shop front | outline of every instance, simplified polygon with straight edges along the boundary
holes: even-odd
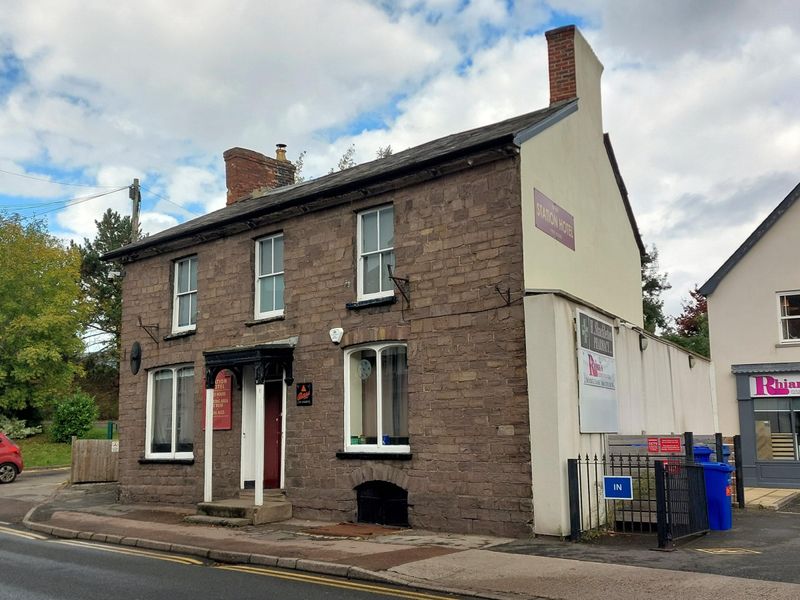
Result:
[[[800,385],[800,363],[771,363],[765,364],[733,365],[732,371],[736,378],[745,485],[751,486],[800,488]]]

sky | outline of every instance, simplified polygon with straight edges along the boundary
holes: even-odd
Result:
[[[395,150],[548,106],[546,29],[576,23],[605,67],[602,84],[605,131],[609,131],[644,242],[658,248],[660,264],[673,288],[664,294],[666,313],[678,314],[691,286],[703,283],[800,180],[800,13],[794,0],[679,0],[645,2],[640,0],[294,0],[290,2],[220,0],[108,2],[103,0],[0,0],[0,210],[46,219],[51,233],[75,242],[94,235],[94,222],[107,207],[129,215],[128,187],[137,176],[142,184],[142,227],[151,234],[225,205],[223,150],[239,145],[274,156],[275,143],[285,143],[290,161],[305,151],[303,174],[308,178],[326,173],[352,144],[359,162],[375,159],[376,149],[390,145]]]

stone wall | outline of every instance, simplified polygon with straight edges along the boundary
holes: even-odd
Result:
[[[277,224],[126,265],[124,284],[123,348],[137,340],[143,345],[143,369],[135,376],[122,368],[120,402],[121,486],[128,500],[195,502],[202,499],[203,465],[202,407],[204,350],[263,343],[299,336],[294,355],[294,377],[297,382],[314,382],[313,406],[295,406],[293,386],[287,391],[285,488],[297,517],[338,520],[356,519],[356,485],[376,478],[394,483],[409,491],[409,517],[411,526],[449,531],[517,535],[530,533],[531,509],[530,453],[522,298],[522,252],[518,158],[512,157],[377,196],[303,215]],[[412,460],[337,459],[343,447],[343,348],[380,339],[404,340],[408,347],[409,427]],[[196,413],[194,465],[143,464],[147,368],[194,362],[198,403]],[[356,300],[356,211],[388,203],[394,203],[396,275],[410,280],[410,307],[399,295],[396,304],[355,309],[344,306]],[[254,239],[283,231],[285,252],[285,314],[282,320],[254,323]],[[164,340],[170,330],[172,261],[197,253],[199,317],[194,335]],[[214,434],[214,497],[235,493],[239,482],[241,399],[234,393],[233,431]],[[340,347],[331,344],[327,331],[341,326],[346,333]],[[139,325],[159,325],[157,346]]]

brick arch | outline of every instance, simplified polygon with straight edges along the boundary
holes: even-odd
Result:
[[[344,334],[341,343],[341,348],[367,343],[389,341],[404,341],[408,339],[410,332],[410,326],[388,326],[384,327],[363,327],[348,331]]]
[[[393,484],[405,490],[411,494],[415,487],[405,471],[399,469],[385,464],[374,464],[361,466],[353,471],[350,476],[350,482],[353,489],[364,483],[371,481],[385,481]]]

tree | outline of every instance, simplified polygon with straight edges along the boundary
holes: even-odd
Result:
[[[669,325],[667,318],[663,313],[664,302],[660,295],[672,287],[667,281],[667,273],[659,273],[658,250],[654,244],[642,258],[641,272],[642,280],[642,292],[644,327],[647,332],[655,333],[657,328],[664,330],[668,329]]]
[[[43,223],[38,221],[25,221],[18,215],[0,215],[0,344],[0,410],[10,412],[48,406],[71,389],[74,377],[82,371],[76,360],[84,348],[80,335],[86,320],[87,313],[80,285],[80,254],[76,248],[67,248],[47,231]]]
[[[101,256],[128,243],[131,238],[131,220],[129,216],[122,217],[115,211],[108,209],[99,221],[95,221],[97,232],[93,241],[84,237],[84,243],[78,247],[81,257],[81,275],[82,285],[90,310],[86,337],[87,345],[95,352],[108,353],[112,360],[118,360],[119,352],[122,303],[122,265],[117,261],[108,262],[101,260]]]
[[[355,159],[355,155],[356,149],[354,144],[351,144],[350,146],[343,154],[340,158],[337,164],[337,170],[342,171],[355,166],[356,164]],[[335,172],[332,167],[329,174]]]
[[[393,154],[393,150],[390,144],[385,147],[379,146],[376,152],[376,156],[378,159],[387,158]]]
[[[690,298],[682,303],[682,313],[675,320],[675,330],[667,333],[663,337],[689,350],[707,357],[710,357],[710,350],[707,307],[707,299],[699,293],[697,285],[690,292]]]

